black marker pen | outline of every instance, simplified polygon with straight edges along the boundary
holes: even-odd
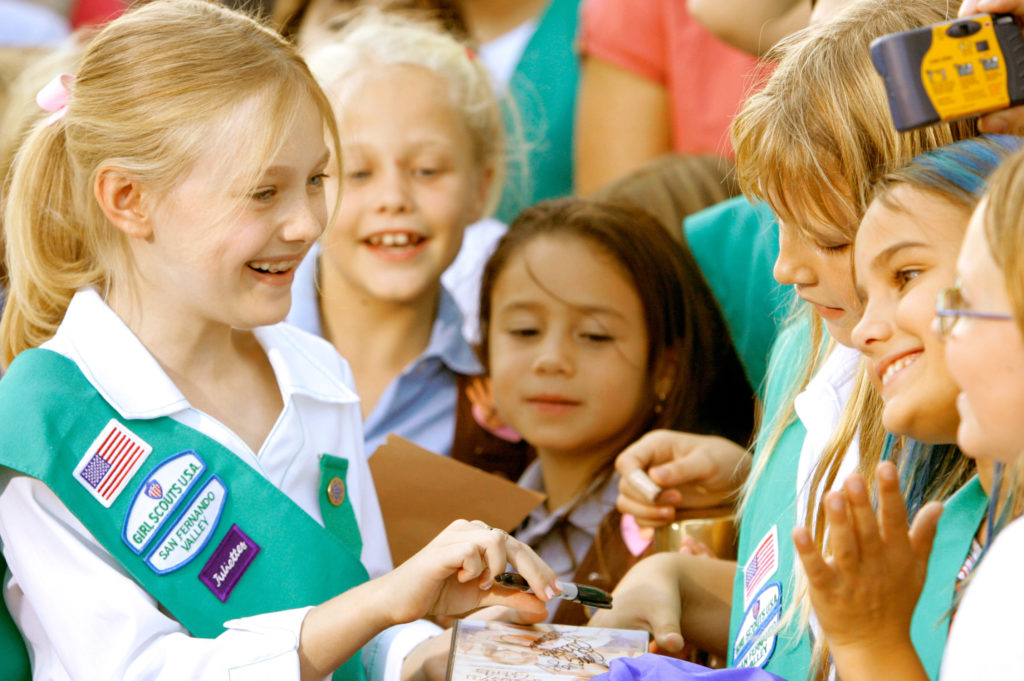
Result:
[[[562,582],[563,589],[557,597],[579,603],[585,606],[604,609],[612,609],[612,596],[599,588],[567,582]],[[506,572],[498,575],[494,580],[499,584],[506,587],[532,593],[526,580],[518,573]]]

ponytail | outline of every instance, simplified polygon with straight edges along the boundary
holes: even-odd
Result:
[[[16,156],[4,219],[8,281],[7,301],[0,323],[0,363],[6,366],[23,350],[38,346],[53,336],[75,291],[82,286],[102,285],[105,279],[96,248],[77,216],[83,215],[82,206],[89,203],[76,194],[76,188],[83,190],[89,186],[78,179],[68,155],[64,124],[59,120],[55,125],[40,125],[27,139]]]

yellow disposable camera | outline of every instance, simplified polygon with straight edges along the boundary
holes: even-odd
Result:
[[[873,63],[884,80],[894,124],[899,131],[906,131],[942,121],[948,121],[1024,104],[1024,38],[1012,15],[979,14],[918,29],[887,35],[873,41],[870,48]]]

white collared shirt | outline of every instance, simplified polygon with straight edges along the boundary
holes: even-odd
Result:
[[[41,481],[3,469],[0,473],[0,539],[9,568],[4,585],[4,597],[31,650],[34,679],[192,680],[197,679],[299,679],[298,637],[308,606],[226,622],[227,631],[215,639],[194,638],[159,606],[120,566]],[[321,524],[318,499],[319,454],[328,453],[349,460],[346,487],[363,537],[362,561],[372,578],[392,569],[377,498],[363,450],[360,408],[347,364],[327,342],[283,324],[257,329],[253,333],[271,361],[285,407],[259,452],[255,453],[225,425],[192,407],[142,344],[93,289],[77,292],[55,337],[43,346],[73,360],[89,381],[124,419],[168,416],[216,440],[278,487]]]
[[[837,343],[806,387],[794,400],[794,409],[806,431],[800,454],[796,481],[797,501],[795,527],[807,525],[807,507],[810,496],[810,487],[815,470],[821,461],[824,450],[834,435],[844,408],[849,400],[861,354],[856,350]],[[825,492],[839,489],[849,475],[856,471],[859,461],[859,439],[855,436],[851,442],[840,464],[838,473],[830,489],[816,495],[816,506],[821,504]],[[810,625],[815,637],[820,637],[822,633],[816,615],[811,611]],[[829,681],[836,677],[834,666],[830,665]]]
[[[834,434],[843,410],[850,397],[861,354],[855,349],[836,344],[806,387],[794,400],[794,410],[807,432],[801,448],[796,482],[797,492],[796,526],[805,525],[811,479],[826,447]],[[859,460],[859,443],[856,436],[848,448],[831,489],[840,489],[847,476],[856,471]],[[820,495],[816,502],[821,502]]]

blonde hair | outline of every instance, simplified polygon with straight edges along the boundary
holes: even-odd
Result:
[[[798,229],[805,227],[797,217],[834,225],[852,237],[868,202],[872,173],[898,159],[909,159],[938,146],[977,133],[973,119],[901,133],[894,131],[882,80],[873,66],[869,52],[870,41],[883,35],[914,28],[955,17],[960,2],[943,0],[861,0],[851,3],[829,21],[810,26],[785,38],[772,48],[766,60],[778,62],[763,88],[748,99],[732,126],[739,184],[744,194],[768,201],[779,216]]]
[[[739,185],[749,197],[768,201],[779,218],[807,237],[816,235],[809,222],[832,225],[852,242],[870,195],[870,183],[877,173],[926,151],[977,133],[975,120],[965,120],[900,134],[893,128],[883,84],[870,59],[869,43],[882,35],[918,27],[955,16],[959,3],[933,0],[857,0],[825,23],[813,25],[780,41],[769,53],[778,63],[763,89],[750,97],[732,125]],[[797,379],[769,374],[766,380],[788,380],[787,413],[773,418],[769,428],[761,428],[758,447],[770,452],[785,429],[795,421],[792,400],[805,387],[832,347],[812,309],[797,302],[790,315],[794,319],[805,316],[810,320],[811,349]],[[881,412],[870,391],[859,391],[859,404],[844,411],[844,421]],[[767,457],[759,457],[748,479],[741,509],[764,467]],[[826,450],[840,457],[853,438],[848,436],[840,442]],[[837,433],[851,433],[842,423]],[[829,456],[821,464],[829,466]]]
[[[778,218],[809,240],[820,238],[815,226],[829,225],[851,243],[870,199],[872,181],[879,172],[936,147],[977,134],[976,121],[969,119],[899,134],[893,127],[883,82],[870,61],[869,42],[885,34],[907,30],[955,17],[960,3],[955,0],[857,0],[824,23],[812,25],[780,41],[767,55],[766,62],[777,62],[764,87],[749,98],[732,125],[738,180],[742,191],[751,198],[768,201]],[[855,438],[861,453],[860,470],[865,473],[880,460],[886,436],[881,423],[881,400],[869,383],[863,362],[858,367],[854,387],[837,426],[811,477],[810,499],[817,499],[835,480],[839,465]],[[799,370],[777,366],[770,368],[766,381],[781,388],[780,412],[766,416],[756,440],[760,456],[756,457],[739,505],[742,513],[782,434],[796,419],[793,399],[803,390],[835,345],[810,307],[795,301],[790,322],[802,319],[809,329],[804,364]],[[797,616],[805,629],[810,613],[805,599],[795,599],[777,628],[788,626]],[[820,664],[827,659],[819,645],[815,658]],[[820,549],[823,532],[814,532]],[[796,565],[797,592],[802,575]],[[819,663],[810,673],[821,671]]]
[[[80,32],[75,34],[56,49],[26,51],[22,60],[16,62],[21,69],[6,87],[6,102],[0,104],[0,183],[0,236],[2,236],[2,215],[10,180],[10,173],[16,152],[27,135],[38,121],[47,117],[47,113],[35,103],[35,94],[54,76],[63,72],[73,72],[78,58],[84,49],[85,34]],[[4,240],[0,237],[0,287],[5,286],[7,277],[4,259]]]
[[[1010,157],[992,176],[988,185],[984,208],[985,232],[992,257],[1001,270],[1015,320],[1024,335],[1024,150]]]
[[[483,214],[490,214],[497,206],[503,186],[505,142],[501,114],[493,89],[490,75],[483,63],[470,49],[432,22],[418,21],[399,14],[382,12],[373,8],[366,8],[355,13],[331,41],[320,41],[307,50],[306,58],[314,75],[330,96],[339,112],[343,112],[348,101],[373,74],[375,67],[399,65],[416,66],[430,71],[446,84],[453,106],[462,116],[471,141],[478,169],[491,169],[493,174]]]
[[[133,271],[125,236],[109,222],[93,195],[93,184],[100,168],[115,166],[137,181],[159,189],[170,189],[191,170],[219,126],[224,126],[243,104],[252,105],[245,145],[221,163],[219,181],[226,187],[241,182],[253,186],[277,153],[281,142],[280,130],[291,123],[304,102],[314,102],[337,146],[337,133],[329,102],[292,46],[253,19],[213,3],[196,0],[159,0],[128,12],[108,25],[92,40],[81,59],[64,117],[52,125],[38,124],[16,155],[4,223],[8,241],[9,295],[0,325],[0,360],[7,364],[21,351],[41,344],[53,335],[76,289],[94,285],[104,295]],[[231,197],[238,208],[242,199]]]

